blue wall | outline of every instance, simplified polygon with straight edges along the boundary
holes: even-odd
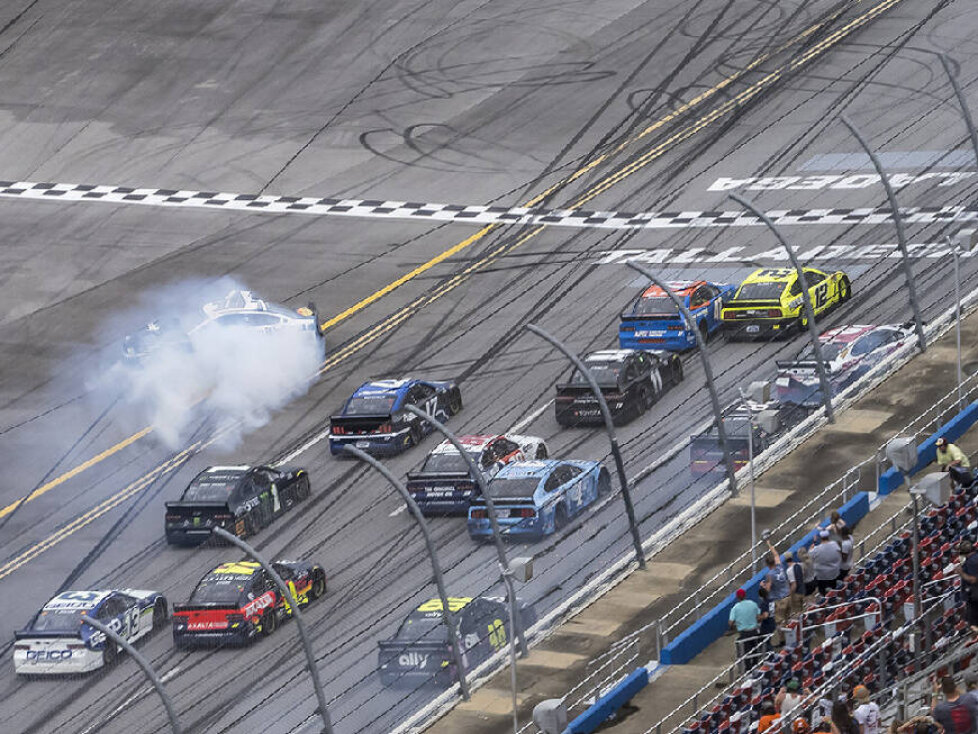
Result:
[[[563,734],[590,734],[627,702],[637,693],[648,685],[649,681],[648,670],[642,666],[629,675],[569,724]]]
[[[918,461],[911,472],[912,476],[936,460],[936,440],[940,437],[945,437],[952,442],[961,437],[978,419],[978,401],[969,405],[917,447]],[[900,472],[894,467],[881,474],[879,481],[878,492],[882,495],[888,495],[903,484],[903,478]]]

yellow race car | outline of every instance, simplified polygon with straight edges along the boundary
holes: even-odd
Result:
[[[803,328],[807,326],[801,286],[796,270],[792,268],[761,268],[752,273],[738,288],[733,298],[724,302],[721,314],[722,329],[729,338],[750,338],[784,334],[794,327]],[[838,271],[830,274],[813,268],[804,268],[812,305],[817,317],[847,300],[851,294],[851,281],[845,273]]]

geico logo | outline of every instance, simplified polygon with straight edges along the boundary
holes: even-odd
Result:
[[[54,650],[42,651],[28,650],[26,656],[26,660],[34,663],[45,662],[53,662],[70,659],[73,654],[73,650]]]
[[[188,624],[188,630],[199,630],[222,629],[227,627],[227,620],[220,620],[222,621],[200,622],[196,622]]]
[[[246,616],[257,613],[266,608],[271,606],[274,602],[274,594],[271,592],[267,592],[260,596],[247,605],[243,610]]]
[[[429,656],[418,653],[405,653],[400,655],[398,661],[400,666],[407,667],[425,667],[427,663]]]

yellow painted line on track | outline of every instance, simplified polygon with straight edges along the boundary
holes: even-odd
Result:
[[[788,73],[797,69],[823,53],[855,30],[904,0],[884,0],[813,46],[800,56],[765,76],[740,93],[603,179],[566,208],[578,208],[658,158],[667,151],[728,114]],[[523,206],[530,207],[562,188],[690,110],[701,105],[730,85],[774,56],[805,40],[841,15],[841,10],[814,24],[775,49],[758,57],[745,67],[658,120],[526,202]],[[420,309],[448,294],[468,279],[470,275],[521,246],[545,229],[547,225],[538,225],[511,243],[501,245],[448,280],[431,293],[421,296],[392,314],[325,360],[318,374],[323,374],[401,324]],[[323,323],[321,328],[328,329],[347,319],[393,291],[481,240],[501,225],[491,223]],[[152,427],[146,427],[32,492],[26,497],[0,510],[0,519],[21,505],[47,492],[115,454],[152,432]],[[856,0],[860,5],[869,0]]]

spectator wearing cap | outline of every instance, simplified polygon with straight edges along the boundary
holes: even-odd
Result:
[[[824,528],[818,528],[819,544],[811,547],[809,552],[813,562],[816,585],[820,594],[825,594],[827,590],[834,588],[840,572],[842,561],[842,553],[839,545],[830,539],[830,531]]]
[[[801,713],[800,707],[804,697],[800,691],[800,684],[797,678],[792,678],[787,681],[785,686],[781,688],[775,698],[775,707],[779,714],[794,714],[796,715]]]
[[[787,622],[791,614],[791,596],[795,589],[794,580],[787,575],[781,557],[772,543],[768,539],[767,543],[769,551],[765,558],[767,572],[760,585],[767,591],[769,601],[773,603],[775,624],[779,627]]]
[[[765,699],[761,705],[761,716],[758,722],[757,729],[757,734],[762,734],[769,729],[773,731],[777,731],[776,725],[780,718],[776,712],[774,703],[769,699]]]
[[[858,703],[854,713],[854,717],[860,728],[860,734],[880,734],[880,728],[881,716],[880,707],[870,699],[870,693],[867,687],[863,685],[857,685],[853,690],[853,697]]]
[[[748,656],[760,640],[759,619],[761,611],[757,603],[750,599],[746,598],[746,592],[743,588],[739,588],[736,593],[736,602],[732,607],[729,614],[729,627],[738,633],[738,640],[742,641],[741,646],[743,656]]]
[[[949,473],[951,481],[952,488],[960,482],[960,470],[966,470],[970,469],[970,463],[965,453],[958,447],[954,444],[949,442],[945,437],[939,437],[936,442],[936,460],[941,470]]]

